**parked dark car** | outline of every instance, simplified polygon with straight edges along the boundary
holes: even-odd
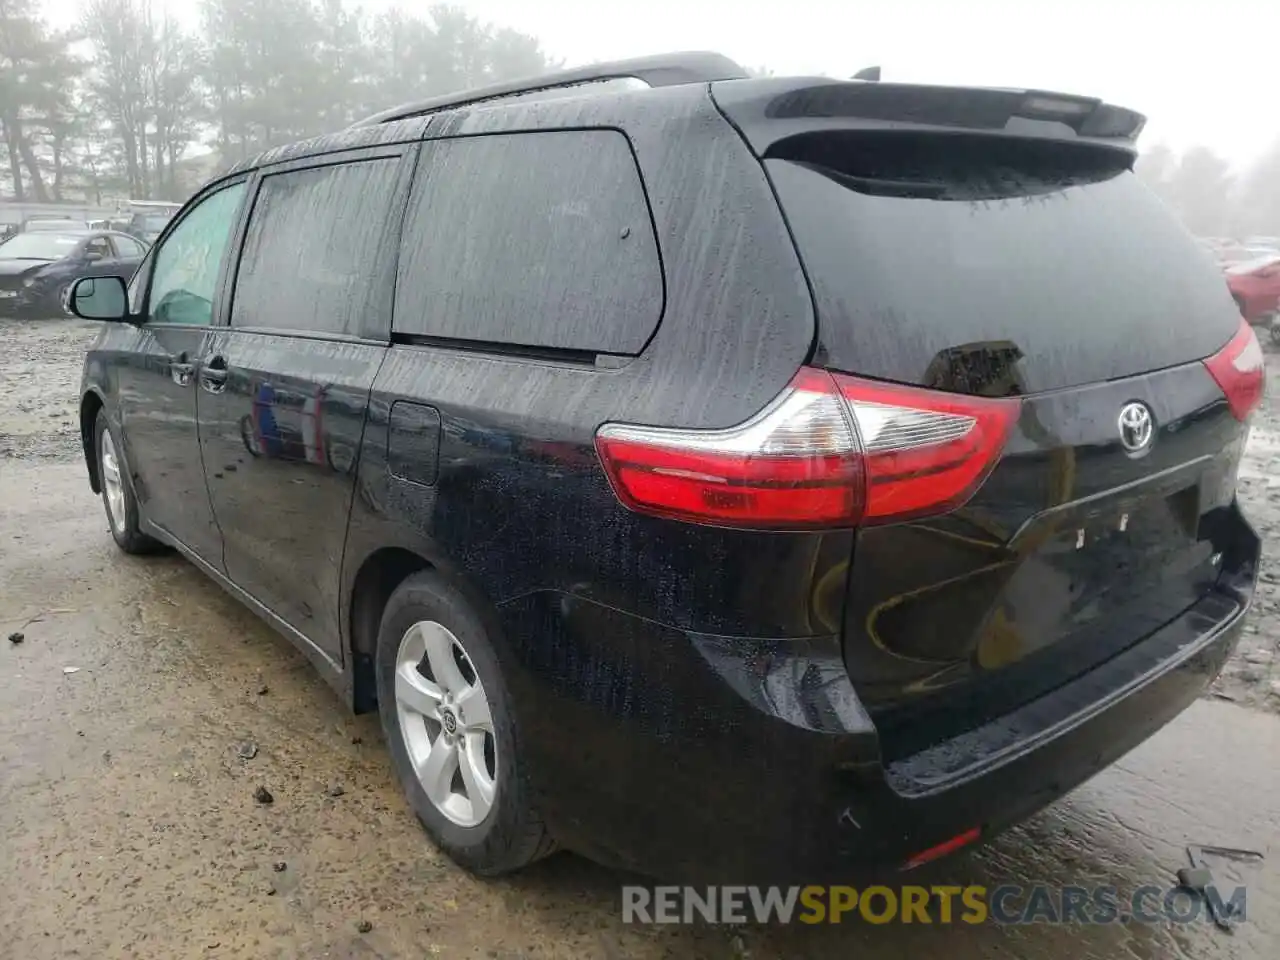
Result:
[[[379,710],[393,764],[427,833],[460,864],[485,875],[516,869],[560,846],[661,877],[715,880],[840,876],[910,867],[987,838],[1043,807],[1143,741],[1198,697],[1234,648],[1256,581],[1260,542],[1236,503],[1236,470],[1264,384],[1261,349],[1210,260],[1132,172],[1140,115],[1089,99],[1055,94],[791,78],[751,79],[724,58],[706,54],[598,66],[394,109],[332,136],[269,151],[204,188],[179,214],[132,282],[87,280],[72,293],[77,314],[111,321],[85,359],[81,424],[91,487],[102,494],[112,535],[126,553],[172,546],[298,645],[356,711]],[[651,85],[622,92],[598,81],[625,76]]]
[[[33,318],[64,316],[63,296],[78,277],[117,277],[127,282],[141,262],[146,250],[145,245],[127,235],[103,231],[64,230],[53,232],[20,232],[0,244],[0,315]]]

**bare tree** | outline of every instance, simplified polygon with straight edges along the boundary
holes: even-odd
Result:
[[[1178,156],[1167,144],[1160,143],[1143,152],[1137,159],[1134,170],[1154,188],[1160,191],[1166,186],[1178,164]]]
[[[484,24],[457,7],[437,4],[421,15],[394,9],[374,19],[338,0],[200,0],[200,33],[187,32],[152,0],[85,0],[78,37],[51,32],[37,16],[36,0],[0,0],[0,118],[8,164],[0,163],[0,182],[6,167],[17,196],[60,197],[74,189],[100,200],[107,193],[179,198],[191,184],[186,161],[202,141],[215,147],[222,166],[251,155],[268,146],[341,128],[357,116],[407,99],[442,93],[472,85],[537,73],[555,66],[534,37]],[[69,54],[73,38],[89,41],[87,70]]]
[[[206,109],[200,79],[203,68],[203,51],[193,38],[180,30],[166,15],[152,30],[152,43],[145,71],[148,94],[148,119],[152,126],[151,146],[154,192],[169,198],[178,197],[177,165],[198,134],[199,125],[205,118]]]
[[[38,137],[54,135],[59,147],[62,142],[56,135],[64,130],[64,123],[71,110],[69,90],[80,66],[69,53],[70,37],[64,33],[52,31],[38,15],[32,0],[0,0],[0,124],[3,128],[15,197],[24,198],[24,176],[29,181],[36,200],[49,199],[42,164],[37,152]],[[59,174],[55,164],[55,181]]]
[[[152,45],[149,11],[141,0],[88,0],[82,22],[85,35],[94,45],[95,53],[90,80],[91,102],[113,125],[122,148],[128,192],[137,196],[148,196],[145,117],[147,110],[147,66]]]
[[[1272,146],[1246,173],[1240,195],[1240,220],[1247,232],[1275,237],[1280,235],[1280,140],[1277,140]]]
[[[1166,145],[1158,145],[1140,155],[1134,169],[1168,205],[1176,212],[1191,231],[1201,236],[1227,236],[1238,226],[1235,205],[1236,184],[1228,163],[1207,147],[1193,147],[1180,156]]]

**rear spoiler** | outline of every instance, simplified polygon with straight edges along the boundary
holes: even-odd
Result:
[[[711,85],[713,96],[722,113],[735,124],[758,155],[765,156],[773,145],[796,135],[841,130],[983,135],[1091,144],[1136,155],[1136,141],[1147,120],[1142,114],[1088,97],[1034,90],[937,86],[861,81],[833,81],[827,78],[722,80]]]

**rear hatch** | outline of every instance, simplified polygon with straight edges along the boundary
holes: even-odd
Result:
[[[1213,591],[1231,557],[1235,476],[1247,430],[1244,420],[1261,387],[1261,357],[1211,260],[1131,171],[1138,116],[1087,100],[1013,91],[964,91],[829,83],[804,88],[716,84],[717,101],[760,154],[790,225],[814,293],[819,325],[813,363],[851,377],[870,400],[852,406],[864,448],[900,441],[916,456],[910,511],[884,510],[858,532],[850,573],[843,632],[846,666],[880,731],[885,760],[899,759],[987,722],[1067,682],[1147,636]],[[957,500],[927,504],[928,453],[966,408],[1012,410],[990,460]],[[907,406],[949,410],[931,422],[878,401],[885,382],[909,386]],[[1231,379],[1238,367],[1252,372],[1247,387]],[[1226,393],[1254,390],[1233,406]],[[984,456],[981,443],[957,455]]]

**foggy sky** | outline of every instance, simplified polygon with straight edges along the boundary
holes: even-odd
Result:
[[[1139,110],[1151,118],[1141,145],[1164,142],[1178,149],[1204,143],[1239,166],[1252,160],[1280,136],[1280,0],[855,0],[453,0],[479,18],[540,37],[548,51],[572,64],[681,49],[714,49],[750,66],[768,66],[778,73],[823,73],[843,78],[868,65],[882,65],[886,80],[1044,88],[1093,95]],[[76,0],[44,0],[46,16],[70,23],[78,7]],[[372,12],[396,5],[419,11],[429,4],[398,0],[361,0],[358,5]],[[153,0],[193,22],[197,5],[180,0]]]

